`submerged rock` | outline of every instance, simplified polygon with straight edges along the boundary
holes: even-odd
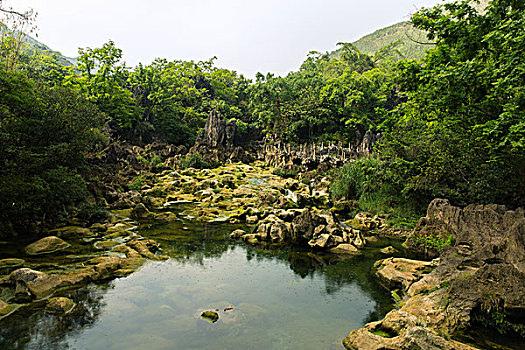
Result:
[[[201,318],[211,323],[214,323],[218,321],[219,317],[218,313],[214,311],[205,311],[201,314]]]
[[[330,252],[336,253],[349,254],[354,254],[360,251],[354,246],[351,244],[340,244],[335,247],[330,249]]]
[[[41,239],[25,247],[25,252],[29,255],[36,255],[49,254],[66,249],[66,248],[70,247],[70,244],[59,238],[55,236],[50,236]]]
[[[64,297],[56,297],[48,300],[46,306],[46,312],[57,315],[66,314],[70,312],[74,309],[76,305],[71,299]]]
[[[246,231],[240,229],[236,229],[238,230],[234,230],[230,235],[230,238],[235,239],[239,239],[246,234],[247,234]]]
[[[397,251],[394,247],[390,246],[387,246],[389,247],[382,248],[380,251],[382,254],[387,255],[393,255],[398,253],[398,249]]]
[[[19,306],[6,303],[1,300],[0,301],[0,319],[7,316],[16,310]]]

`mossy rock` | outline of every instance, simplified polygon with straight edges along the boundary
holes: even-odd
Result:
[[[12,258],[10,259],[4,259],[0,260],[0,275],[7,274],[23,266],[25,262],[23,259],[20,259]]]
[[[0,319],[9,315],[15,311],[21,306],[18,305],[8,304],[0,300]]]
[[[50,236],[41,239],[25,247],[26,254],[31,255],[38,255],[49,254],[57,252],[69,248],[70,244],[59,238],[55,236]]]
[[[120,244],[121,243],[114,241],[110,240],[108,241],[100,241],[95,243],[94,246],[95,249],[104,250],[109,250],[116,246]]]
[[[46,312],[50,313],[51,314],[59,315],[66,314],[70,312],[75,308],[76,304],[71,299],[64,297],[55,297],[48,300],[46,306]]]
[[[218,321],[219,317],[218,313],[214,311],[204,311],[201,315],[201,317],[202,319],[211,323],[214,323]]]
[[[56,235],[56,236],[61,237],[79,237],[77,238],[92,237],[97,235],[97,234],[91,230],[87,228],[76,226],[68,226],[57,229],[50,231]]]

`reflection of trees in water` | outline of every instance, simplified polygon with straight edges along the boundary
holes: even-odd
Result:
[[[317,276],[321,277],[325,283],[325,291],[328,295],[336,293],[346,286],[352,284],[356,284],[372,300],[376,301],[377,305],[375,309],[368,314],[363,323],[375,321],[383,317],[386,313],[392,309],[392,301],[389,293],[386,291],[376,282],[371,274],[371,269],[375,261],[381,258],[377,253],[377,250],[365,250],[362,254],[355,256],[346,256],[323,253],[316,253],[308,251],[289,251],[254,248],[250,248],[247,252],[247,256],[248,260],[253,259],[261,260],[266,259],[277,259],[287,261],[292,271],[303,278]]]
[[[352,257],[308,251],[299,251],[295,249],[277,249],[247,246],[228,239],[229,234],[240,226],[225,224],[209,224],[193,222],[178,222],[176,223],[152,226],[151,230],[147,230],[141,233],[160,242],[164,252],[174,259],[184,264],[204,265],[204,259],[220,258],[223,254],[240,245],[246,250],[246,259],[260,261],[276,260],[288,263],[292,271],[303,278],[310,276],[318,275],[324,279],[326,295],[338,292],[346,285],[355,284],[373,300],[377,302],[376,310],[370,313],[366,321],[376,320],[383,316],[392,308],[390,295],[375,282],[370,274],[371,267],[375,261],[381,258],[376,252],[367,250],[361,255]],[[162,235],[173,235],[174,240],[162,240]]]
[[[140,233],[146,237],[153,239],[160,243],[163,253],[183,264],[190,263],[188,264],[204,265],[204,259],[215,258],[219,258],[232,247],[238,244],[228,239],[230,233],[236,229],[243,228],[238,225],[222,224],[214,224],[194,222],[174,222],[176,223],[153,225],[140,231]]]
[[[54,349],[67,348],[67,346],[63,343],[67,335],[81,330],[94,324],[97,320],[105,304],[103,299],[108,289],[113,289],[113,284],[110,283],[101,285],[92,285],[64,294],[78,304],[70,314],[59,316],[48,314],[44,309],[44,303],[38,303],[30,309],[18,312],[0,322],[0,349]]]

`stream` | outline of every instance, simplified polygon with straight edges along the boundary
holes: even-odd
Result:
[[[378,285],[369,272],[375,261],[381,258],[378,248],[368,247],[360,255],[343,257],[331,254],[319,254],[295,248],[266,248],[249,246],[229,240],[228,234],[237,227],[229,224],[205,224],[184,220],[173,223],[141,225],[139,233],[160,243],[164,254],[171,258],[165,262],[150,262],[132,275],[101,284],[91,284],[83,288],[59,292],[75,301],[78,305],[72,313],[62,316],[56,316],[46,313],[40,304],[34,303],[28,308],[0,321],[0,348],[5,349],[229,349],[343,349],[341,341],[351,329],[359,328],[368,322],[382,318],[392,307],[391,295]],[[217,310],[220,317],[216,323],[210,323],[199,317],[204,310]]]

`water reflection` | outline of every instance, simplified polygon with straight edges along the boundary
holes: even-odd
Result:
[[[44,302],[32,305],[24,310],[14,314],[6,319],[0,321],[0,349],[56,349],[60,348],[57,344],[62,342],[65,335],[78,333],[85,329],[93,326],[99,317],[105,306],[104,297],[107,291],[113,287],[112,282],[100,285],[93,285],[73,291],[61,293],[65,296],[69,297],[77,302],[77,305],[71,314],[64,316],[58,316],[47,313],[44,309]]]
[[[227,239],[228,234],[237,227],[226,225],[201,225],[189,222],[178,222],[173,224],[144,226],[140,234],[157,240],[171,259],[163,263],[150,263],[131,276],[103,285],[94,285],[64,294],[79,303],[74,313],[61,317],[47,314],[41,306],[19,313],[0,322],[0,349],[44,349],[48,348],[93,349],[109,348],[116,349],[293,349],[341,349],[340,340],[352,329],[383,316],[391,307],[390,296],[375,283],[369,274],[373,262],[379,258],[376,250],[367,251],[362,256],[350,258],[291,249],[279,249],[244,246]],[[204,309],[219,309],[221,318],[212,326],[198,318]],[[235,307],[230,311],[222,311],[230,305]]]

